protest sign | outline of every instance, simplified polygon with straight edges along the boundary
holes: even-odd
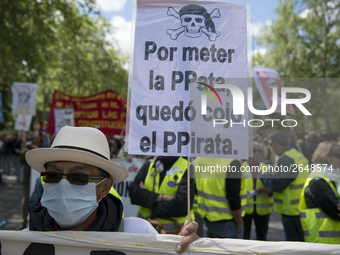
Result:
[[[73,109],[74,121],[74,126],[80,127],[84,126],[91,127],[95,127],[102,131],[105,134],[109,135],[120,134],[125,127],[126,117],[126,99],[121,96],[113,90],[109,90],[93,95],[85,97],[73,96],[65,94],[59,91],[55,90],[51,106],[51,110],[49,116],[48,124],[46,132],[51,134],[55,133],[59,124],[56,123],[55,114],[55,109]]]
[[[11,89],[12,89],[12,114],[15,115],[28,115],[35,116],[36,114],[36,91],[38,87],[37,83],[32,83],[14,82]]]
[[[73,108],[56,108],[54,109],[55,123],[55,133],[56,133],[64,126],[74,126],[74,113]]]
[[[138,206],[136,205],[132,205],[131,202],[129,194],[129,187],[130,185],[134,180],[136,176],[139,169],[141,168],[145,161],[145,159],[139,158],[134,158],[133,157],[132,162],[128,162],[126,159],[116,158],[110,158],[111,161],[123,166],[129,171],[129,175],[127,179],[120,183],[114,183],[113,187],[114,187],[119,194],[121,196],[124,207],[124,216],[127,217],[136,217],[138,213]]]
[[[244,4],[200,1],[195,4],[191,1],[166,1],[142,0],[137,2],[135,33],[131,83],[129,87],[130,103],[128,150],[129,154],[163,155],[199,157],[214,157],[247,158],[249,154],[249,128],[247,124],[248,116],[246,100],[237,103],[243,109],[247,109],[241,114],[234,114],[234,108],[233,96],[241,94],[246,95],[251,75],[249,56],[250,52],[249,34],[249,6]],[[224,84],[233,84],[233,88],[224,86]]]
[[[278,72],[273,69],[266,67],[253,67],[253,74],[254,80],[258,90],[266,109],[270,109],[273,103],[273,88],[276,88],[278,94],[277,107],[275,111],[276,112],[280,113],[281,111],[281,89],[283,85],[282,81]],[[287,113],[294,114],[295,114],[294,107],[293,109],[292,105],[288,105],[287,108]]]
[[[66,254],[79,255],[122,255],[177,254],[175,250],[182,237],[173,235],[157,235],[137,233],[69,231],[45,232],[11,231],[0,231],[0,237],[3,255],[34,255],[38,254],[51,255],[62,255]],[[190,245],[184,254],[236,254],[240,255],[259,254],[305,255],[330,254],[340,254],[340,245],[335,245],[295,242],[269,242],[233,239],[219,239],[201,238]]]
[[[30,176],[29,181],[30,179],[30,184],[29,197],[30,195],[30,198],[33,193],[35,189],[35,187],[37,183],[37,179],[42,177],[41,176],[40,173],[32,168],[30,168]],[[41,182],[38,184],[41,185]]]
[[[14,130],[19,131],[28,131],[30,127],[32,119],[32,116],[30,115],[18,115],[16,118],[15,124],[14,126]]]

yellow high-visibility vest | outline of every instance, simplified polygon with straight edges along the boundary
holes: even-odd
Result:
[[[293,159],[295,164],[292,168],[296,166],[295,170],[299,172],[297,177],[289,185],[283,192],[273,192],[274,196],[274,208],[275,212],[286,215],[291,216],[299,216],[299,211],[298,207],[302,190],[306,180],[309,174],[308,160],[298,151],[294,148],[284,152],[281,156],[281,158],[285,155]]]
[[[299,205],[300,217],[301,223],[304,233],[305,242],[319,243],[332,244],[340,244],[340,221],[337,221],[330,218],[319,208],[307,208],[305,197],[305,190],[308,186],[310,182],[313,178],[318,177],[322,178],[326,181],[338,198],[340,197],[336,189],[325,175],[317,172],[312,172],[309,176],[305,184],[302,192],[300,201]]]
[[[170,170],[168,170],[170,174],[165,176],[161,184],[160,181],[160,177],[159,173],[154,166],[154,162],[151,162],[148,171],[145,181],[144,185],[147,190],[152,191],[159,194],[163,193],[169,195],[176,196],[177,190],[178,190],[178,186],[187,170],[188,164],[187,160],[181,157],[179,157]],[[163,225],[164,230],[170,230],[174,228],[174,224],[172,220],[161,218],[154,219],[158,221]],[[144,218],[149,217],[151,213],[151,209],[139,205],[139,212]],[[175,219],[179,224],[183,225],[188,218],[188,215],[180,217],[171,217],[171,219]],[[194,214],[191,209],[190,215],[190,219],[194,220]]]
[[[255,196],[257,197],[255,202],[256,206],[256,213],[259,215],[266,215],[271,213],[273,205],[273,196],[269,196],[266,194],[259,194]],[[254,190],[254,184],[251,172],[251,170],[247,161],[246,161],[242,163],[244,167],[245,182],[246,189],[249,193],[250,192]],[[254,211],[254,197],[252,197],[247,199],[246,212],[248,214],[252,214]],[[261,187],[264,187],[260,178],[256,178],[256,185],[255,189],[257,189]],[[260,162],[259,169],[260,170],[262,166],[268,167],[268,165],[262,162]]]
[[[198,212],[202,218],[206,218],[211,222],[223,220],[228,220],[233,219],[233,217],[228,201],[226,197],[226,187],[225,180],[227,176],[227,172],[225,171],[232,161],[236,159],[214,158],[195,158],[195,171],[197,194],[198,208]],[[244,175],[242,174],[240,194],[241,198],[242,214],[242,218],[245,214],[245,207],[247,202],[246,195],[246,190],[244,180]],[[222,172],[203,174],[204,175],[197,174],[197,171],[202,171],[212,166],[216,166],[214,170],[219,170]],[[204,178],[205,176],[209,176],[208,178]]]
[[[192,205],[192,210],[196,213],[198,213],[198,205],[197,198],[197,194],[195,194],[194,198],[193,207]]]

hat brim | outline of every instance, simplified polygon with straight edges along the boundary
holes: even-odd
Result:
[[[48,162],[55,161],[68,161],[81,163],[90,165],[96,167],[100,168],[109,173],[112,178],[114,183],[118,183],[124,181],[129,175],[129,171],[124,167],[109,160],[105,159],[90,152],[75,149],[59,148],[38,148],[27,151],[25,156],[27,163],[35,170],[39,172],[45,172],[46,170],[44,165]]]

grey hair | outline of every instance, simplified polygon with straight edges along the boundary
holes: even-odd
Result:
[[[280,145],[285,146],[290,145],[291,141],[290,137],[289,137],[288,133],[287,133],[283,131],[279,131],[275,133],[271,136],[272,143],[273,141],[277,141]]]

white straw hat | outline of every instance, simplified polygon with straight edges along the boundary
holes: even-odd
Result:
[[[25,156],[28,164],[34,169],[39,172],[45,172],[46,170],[44,165],[48,162],[55,161],[71,161],[86,164],[100,168],[109,173],[113,179],[114,183],[118,183],[126,179],[130,172],[124,167],[115,163],[110,161],[110,154],[108,142],[104,134],[97,129],[88,127],[75,127],[65,126],[58,132],[50,148],[38,148],[27,151]]]

